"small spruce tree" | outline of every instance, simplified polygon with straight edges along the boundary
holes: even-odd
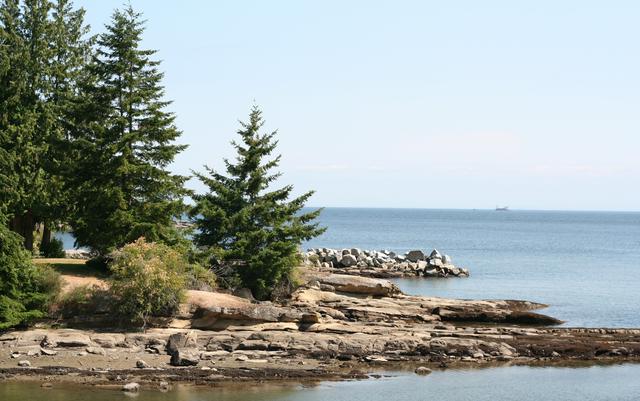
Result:
[[[277,285],[290,278],[292,270],[298,262],[298,248],[301,242],[319,235],[325,230],[313,221],[319,216],[321,210],[304,213],[300,211],[314,192],[308,192],[289,201],[293,187],[289,185],[269,191],[270,185],[282,175],[271,171],[279,165],[280,156],[268,159],[277,146],[276,131],[265,134],[259,133],[263,125],[260,108],[254,106],[250,114],[248,123],[241,122],[241,128],[237,131],[241,141],[232,143],[238,153],[235,163],[225,159],[227,176],[205,166],[208,174],[193,173],[209,188],[208,193],[194,196],[195,206],[190,212],[197,229],[193,239],[198,246],[208,248],[216,258],[225,262],[240,261],[236,272],[243,285],[251,289],[258,299],[267,299]]]

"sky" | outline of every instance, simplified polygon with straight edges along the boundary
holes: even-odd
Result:
[[[516,209],[587,210],[640,210],[640,2],[608,0],[456,1],[259,1],[179,1],[131,0],[132,6],[147,18],[143,47],[157,49],[168,97],[187,150],[177,157],[172,169],[184,175],[208,165],[221,170],[223,158],[235,157],[230,143],[254,102],[263,109],[267,130],[277,130],[283,184],[293,184],[297,194],[313,189],[312,206],[444,208],[490,208],[504,204]],[[94,33],[100,33],[115,8],[123,6],[122,0],[76,0],[75,4],[86,8],[86,18]],[[193,180],[189,185],[198,191],[205,188]]]

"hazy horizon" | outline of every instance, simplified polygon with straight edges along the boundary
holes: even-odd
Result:
[[[234,157],[229,141],[234,138],[238,119],[245,119],[254,100],[263,108],[267,129],[279,129],[282,183],[292,183],[298,192],[317,190],[310,203],[332,207],[368,207],[478,209],[507,205],[515,209],[554,210],[640,211],[640,159],[636,154],[640,146],[638,107],[640,100],[640,54],[638,48],[640,4],[628,1],[602,3],[590,1],[542,2],[520,4],[504,1],[442,3],[410,1],[388,3],[363,1],[314,3],[241,1],[224,3],[193,1],[186,4],[134,0],[130,3],[148,19],[143,46],[159,50],[168,98],[189,149],[178,157],[172,169],[184,175],[207,164],[220,169],[223,157]],[[74,2],[86,8],[93,33],[102,32],[114,8],[122,6],[122,0],[86,1]],[[192,180],[191,188],[203,189]]]

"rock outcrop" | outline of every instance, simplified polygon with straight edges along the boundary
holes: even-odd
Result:
[[[94,377],[101,374],[113,378],[120,376],[114,369],[119,366],[127,380],[150,377],[157,382],[160,377],[184,377],[186,381],[197,376],[199,381],[232,379],[253,372],[256,378],[326,377],[339,371],[344,361],[362,366],[371,364],[382,365],[401,362],[425,367],[418,372],[425,373],[441,364],[500,362],[516,361],[522,363],[563,360],[640,360],[640,329],[578,329],[549,327],[561,321],[531,311],[545,306],[525,301],[506,301],[458,300],[403,295],[394,285],[383,280],[315,272],[306,285],[296,290],[285,304],[253,303],[233,295],[190,292],[188,298],[194,302],[182,318],[191,323],[189,328],[152,328],[143,333],[98,332],[67,329],[41,329],[8,332],[0,335],[0,353],[12,357],[0,359],[0,374],[52,374],[52,366],[66,366],[64,373],[73,368],[76,373]],[[290,371],[292,364],[306,366],[296,371]],[[100,353],[86,353],[89,348],[101,349]],[[23,367],[17,367],[17,361],[27,361]],[[165,369],[174,369],[161,376]]]

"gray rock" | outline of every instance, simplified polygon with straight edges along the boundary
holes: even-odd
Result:
[[[310,324],[318,323],[320,320],[320,314],[316,312],[310,312],[308,313],[303,313],[301,317],[301,323]]]
[[[199,364],[200,358],[199,351],[194,348],[179,348],[171,354],[170,364],[173,366],[195,366]]]
[[[434,249],[431,253],[429,257],[429,259],[442,259],[442,257],[438,250],[436,249]]]
[[[255,299],[252,294],[251,290],[248,288],[238,288],[240,289],[236,289],[232,294],[241,298],[247,299],[251,301],[254,301]]]
[[[446,254],[442,256],[442,263],[446,265],[448,264],[452,264],[452,260],[450,256]]]
[[[425,260],[425,253],[420,250],[412,250],[407,253],[406,256],[407,259],[412,262],[417,262],[423,260]]]
[[[442,260],[438,258],[431,258],[433,259],[429,259],[429,265],[431,266],[442,267],[443,265]]]
[[[83,347],[90,346],[91,342],[90,338],[86,335],[81,333],[71,332],[64,332],[62,333],[55,333],[47,334],[42,343],[43,346],[48,347],[54,348],[61,347]]]
[[[138,383],[133,382],[123,385],[122,390],[122,391],[129,392],[138,392],[140,388],[140,386]]]
[[[355,256],[348,254],[344,254],[346,255],[343,255],[341,262],[340,262],[342,266],[346,267],[350,267],[355,265],[357,264],[357,260]]]
[[[318,278],[322,284],[330,285],[335,288],[336,291],[349,293],[364,294],[376,296],[392,296],[400,293],[399,288],[394,284],[386,280],[375,279],[371,278],[336,274],[331,274]]]
[[[426,367],[422,366],[419,367],[415,369],[415,373],[419,375],[427,375],[433,372],[432,371],[432,370]]]
[[[106,355],[106,351],[103,348],[99,347],[87,347],[86,350],[87,353],[95,355]]]
[[[181,348],[197,348],[197,334],[194,332],[179,332],[171,335],[167,341],[166,350],[170,355],[174,352]]]
[[[136,367],[141,369],[145,369],[150,367],[150,365],[143,360],[137,360],[136,363]]]
[[[57,354],[57,351],[47,349],[43,348],[42,347],[40,351],[42,355],[49,356],[53,356]]]
[[[360,255],[361,257],[362,251],[360,249],[356,248],[352,248],[350,251],[350,253],[351,255],[356,257],[357,259]]]
[[[18,362],[18,366],[23,367],[30,367],[31,365],[30,361],[26,360],[22,360]]]

